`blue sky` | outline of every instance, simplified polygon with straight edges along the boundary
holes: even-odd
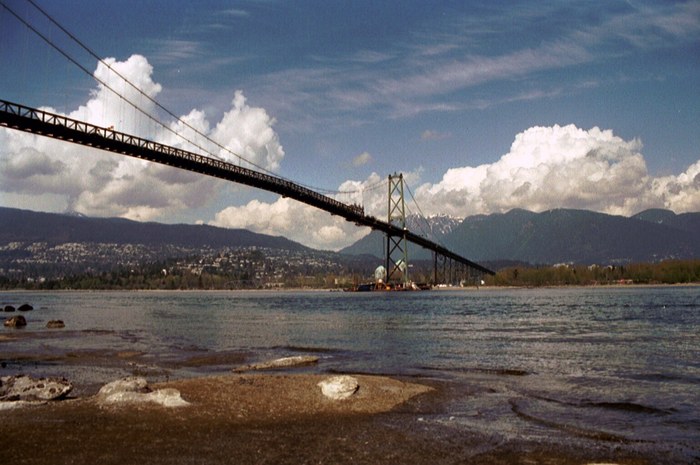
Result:
[[[125,63],[135,54],[144,58],[150,67],[125,65],[125,70],[160,87],[154,98],[180,116],[199,110],[198,120],[213,130],[232,109],[252,127],[272,129],[274,136],[250,149],[251,157],[293,181],[329,189],[370,184],[394,172],[404,172],[425,213],[461,215],[501,212],[516,207],[538,210],[561,207],[584,208],[615,214],[630,214],[654,206],[678,211],[700,211],[700,2],[658,1],[517,2],[317,1],[56,1],[36,3],[102,57]],[[295,228],[300,208],[255,190],[196,186],[211,197],[172,203],[122,193],[108,197],[91,181],[82,189],[62,189],[35,174],[33,192],[8,181],[1,187],[4,205],[58,210],[74,208],[88,213],[165,221],[198,221],[288,235],[314,246],[333,248],[357,236],[344,226],[305,211],[312,231]],[[0,98],[73,114],[99,92],[97,83],[25,29],[6,9],[0,8]],[[75,46],[24,0],[1,1],[75,56],[92,72],[98,67],[96,61]],[[2,153],[6,173],[32,174],[16,168],[31,164],[19,148]],[[109,179],[126,191],[136,169],[120,166]],[[386,202],[367,193],[368,210]],[[286,221],[260,221],[260,217],[286,217]],[[244,99],[233,105],[237,90]]]

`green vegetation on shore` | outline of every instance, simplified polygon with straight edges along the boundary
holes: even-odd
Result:
[[[683,284],[700,283],[700,260],[669,260],[657,263],[642,263],[617,266],[584,266],[564,265],[541,267],[511,267],[500,270],[495,276],[489,276],[485,279],[486,285],[501,286],[525,286],[530,287],[549,286],[586,285],[639,284],[649,285],[658,284]]]
[[[254,273],[241,275],[214,271],[195,273],[181,271],[165,273],[161,264],[141,268],[111,272],[75,274],[53,279],[37,280],[0,276],[0,289],[73,290],[201,290],[300,288],[330,289],[349,287],[368,280],[358,275],[335,274],[318,272],[311,275],[287,276],[274,283],[256,279]],[[525,266],[503,268],[494,276],[484,276],[484,284],[491,286],[539,287],[544,286],[574,286],[628,284],[652,285],[657,284],[683,284],[700,283],[700,260],[670,260],[657,263],[644,263],[619,266],[584,266],[564,265],[531,267]],[[414,279],[429,279],[430,273],[426,270],[413,274]]]
[[[321,274],[284,277],[277,282],[267,282],[247,273],[240,274],[224,273],[213,271],[202,271],[195,273],[184,271],[165,273],[159,265],[140,269],[122,270],[110,272],[74,274],[52,279],[33,280],[29,279],[0,277],[0,289],[72,290],[214,290],[292,288],[335,288],[335,277]]]

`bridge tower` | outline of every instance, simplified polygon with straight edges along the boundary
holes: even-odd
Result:
[[[402,173],[388,176],[388,223],[397,226],[403,231],[403,235],[397,236],[387,234],[386,252],[386,265],[387,275],[386,280],[387,284],[391,283],[392,279],[401,283],[405,286],[409,284],[409,275],[408,246],[404,196],[404,181]]]

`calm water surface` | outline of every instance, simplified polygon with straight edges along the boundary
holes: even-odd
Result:
[[[7,355],[1,375],[23,373],[70,377],[91,386],[137,370],[156,382],[164,378],[228,372],[232,365],[288,355],[314,353],[322,357],[316,371],[364,372],[442,380],[451,394],[441,407],[418,418],[423,423],[490,433],[494,443],[513,437],[635,448],[659,452],[680,462],[700,462],[700,287],[646,287],[454,291],[399,293],[267,292],[10,292],[0,293],[0,304],[32,303],[36,310],[24,314],[29,323],[20,339],[0,341],[0,349]],[[140,354],[127,368],[123,363],[90,362],[90,353],[124,358],[124,353]],[[65,320],[65,330],[42,329],[49,319]],[[56,353],[56,360],[30,358],[35,353]],[[0,334],[11,335],[19,331],[2,328]]]

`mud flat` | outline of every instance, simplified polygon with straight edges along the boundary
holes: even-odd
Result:
[[[649,464],[641,458],[617,456],[612,462],[609,454],[526,443],[499,443],[491,438],[457,431],[423,422],[423,415],[436,409],[445,395],[438,383],[411,382],[380,376],[353,375],[361,386],[351,398],[339,401],[325,398],[317,384],[329,375],[315,374],[231,374],[227,375],[185,379],[155,384],[152,389],[177,389],[189,405],[169,408],[151,403],[104,405],[94,396],[78,398],[0,411],[0,463],[27,464],[97,463],[104,464],[144,463],[155,464],[205,463],[210,464],[244,464],[357,463],[378,464],[401,463],[424,464],[449,463],[524,464],[594,463]]]

